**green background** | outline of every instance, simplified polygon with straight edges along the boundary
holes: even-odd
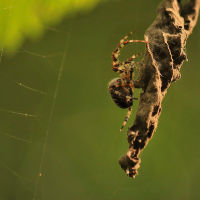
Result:
[[[78,12],[74,15],[67,15],[56,26],[51,24],[44,25],[41,37],[34,37],[34,42],[28,35],[25,43],[14,42],[14,47],[10,46],[5,36],[1,45],[3,50],[0,67],[0,200],[80,200],[123,200],[128,199],[151,200],[193,200],[200,199],[199,188],[200,170],[200,149],[199,145],[200,113],[199,67],[200,41],[199,36],[200,32],[199,21],[187,43],[186,50],[189,62],[184,62],[181,71],[182,78],[171,85],[162,104],[162,111],[157,129],[152,139],[141,154],[141,165],[138,176],[134,179],[128,178],[118,164],[118,158],[128,150],[128,144],[126,138],[126,130],[133,122],[138,103],[134,101],[133,112],[128,124],[120,134],[118,131],[124,120],[127,110],[120,109],[112,102],[107,89],[107,83],[119,75],[111,70],[112,66],[111,54],[120,40],[132,30],[137,30],[130,38],[143,39],[145,31],[156,18],[156,8],[161,1],[155,0],[151,1],[145,0],[140,1],[126,0],[121,1],[112,0],[101,4],[86,12]],[[144,51],[144,44],[138,43],[127,45],[119,59],[124,60],[134,54]],[[6,19],[14,17],[8,12],[3,14]],[[3,30],[6,37],[10,34],[4,26]],[[135,96],[139,98],[139,90],[135,90]],[[1,9],[0,14],[8,10]],[[24,40],[27,36],[24,32]]]

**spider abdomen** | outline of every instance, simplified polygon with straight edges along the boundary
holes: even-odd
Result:
[[[121,79],[119,78],[114,78],[109,84],[108,89],[109,87],[109,92],[115,104],[121,108],[127,108],[132,106],[133,104],[133,94],[132,90],[131,85],[130,85],[123,83]]]

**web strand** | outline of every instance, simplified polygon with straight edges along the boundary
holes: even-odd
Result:
[[[58,76],[57,81],[57,83],[54,94],[53,99],[52,105],[48,122],[46,133],[44,144],[43,146],[41,159],[39,169],[38,175],[35,187],[33,199],[34,200],[36,199],[37,192],[38,190],[39,178],[40,178],[39,174],[43,174],[41,172],[42,170],[44,159],[47,143],[49,135],[50,125],[51,127],[52,118],[55,106],[55,104],[59,87],[60,82],[63,71],[64,66],[66,58],[67,47],[69,42],[71,30],[69,30],[66,42],[65,47],[62,58],[62,60]]]
[[[15,177],[19,178],[18,179],[25,187],[26,188],[32,193],[33,193],[33,190],[29,187],[27,185],[24,180],[20,177],[20,174],[19,174],[14,171],[4,163],[1,161],[0,160],[1,165],[3,165],[9,172],[10,170],[10,174],[11,172]]]
[[[118,186],[114,191],[112,194],[107,200],[111,200],[113,197],[118,191],[122,186],[124,184],[128,177],[125,177],[124,179]]]

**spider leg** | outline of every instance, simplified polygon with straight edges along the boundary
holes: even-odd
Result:
[[[132,31],[121,40],[120,43],[123,43],[129,36],[135,32],[135,30]]]
[[[129,106],[128,111],[123,124],[119,131],[120,133],[126,124],[131,114],[132,110],[131,106],[130,108]]]
[[[120,41],[117,47],[120,47],[122,45],[121,49],[124,45],[124,43],[127,38],[136,31],[134,30],[132,31],[121,40]],[[117,49],[116,48],[116,50],[117,50]]]
[[[123,64],[123,62],[121,62],[118,60],[118,56],[121,54],[119,54],[121,49],[127,44],[131,42],[139,42],[148,43],[147,41],[139,40],[129,40],[122,43],[119,43],[117,48],[113,51],[111,57],[113,61],[113,67],[116,67],[120,65],[121,64]],[[130,61],[134,58],[140,55],[143,55],[143,53],[139,53],[139,54],[134,55],[129,59]]]
[[[135,55],[134,55],[127,60],[130,61],[131,61],[138,56],[143,55],[145,54],[143,53],[139,53]]]
[[[112,53],[111,57],[113,61],[113,65],[112,70],[119,73],[121,72],[117,69],[120,66],[122,66],[122,68],[126,68],[124,66],[124,62],[120,62],[118,59],[118,57],[120,53],[121,48],[125,47],[123,46],[125,45],[132,42],[139,42],[148,43],[147,41],[139,40],[130,40],[124,41],[128,38],[127,37],[131,35],[134,31],[131,32],[121,40],[120,41],[120,42],[117,47]],[[134,55],[129,59],[130,61],[134,58],[140,55],[142,55],[142,53]]]
[[[127,64],[133,68],[136,68],[138,71],[141,65],[145,65],[139,62],[133,61],[128,61],[130,60],[124,62],[125,65],[127,65]]]

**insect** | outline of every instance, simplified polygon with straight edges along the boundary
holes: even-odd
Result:
[[[139,53],[135,55],[134,55],[125,61],[123,62],[119,61],[118,56],[120,55],[120,51],[126,44],[131,43],[139,42],[148,43],[147,41],[139,40],[125,40],[135,31],[132,31],[121,40],[117,47],[112,53],[111,57],[113,61],[113,65],[112,70],[118,73],[120,73],[119,74],[121,78],[116,78],[112,80],[111,81],[108,86],[109,92],[111,96],[111,97],[116,105],[123,109],[128,108],[128,111],[124,121],[120,130],[118,131],[120,132],[126,124],[130,116],[132,111],[133,99],[139,99],[133,97],[134,86],[134,82],[133,78],[134,68],[135,68],[141,64],[141,63],[133,61],[132,60],[138,56],[145,54],[143,53]]]

